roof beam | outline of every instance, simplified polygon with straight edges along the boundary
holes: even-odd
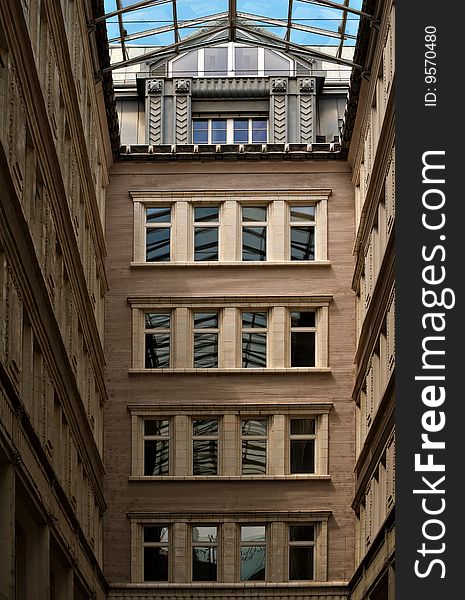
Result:
[[[340,33],[335,31],[313,27],[297,23],[293,23],[290,27],[294,29],[328,37],[340,38]],[[286,22],[282,20],[259,16],[252,14],[239,12],[238,16],[245,19],[278,26],[287,27]],[[347,34],[346,39],[356,39],[356,36],[348,35]],[[287,33],[285,39],[286,42],[290,41],[290,36],[287,40]],[[283,40],[277,37],[278,41],[282,41]]]
[[[227,13],[217,13],[217,14],[190,20],[182,21],[178,21],[178,32],[181,29],[198,25],[227,18]],[[152,29],[127,35],[125,38],[126,41],[130,41],[175,30],[172,23]],[[110,43],[117,41],[121,38],[114,38],[109,40]],[[180,36],[178,42],[182,41]]]
[[[120,36],[120,41],[123,59],[123,60],[127,60],[129,57],[125,44],[125,38],[127,33],[124,27],[123,18],[121,12],[118,15],[118,20]],[[121,0],[116,0],[116,5],[119,10],[122,9],[122,4]]]
[[[337,53],[337,57],[342,57],[342,53],[344,44],[344,38],[346,29],[347,21],[347,12],[344,11],[340,27],[340,31],[341,37],[339,47]],[[344,0],[344,5],[348,7],[349,1],[349,0]]]
[[[180,36],[178,27],[177,10],[177,0],[172,0],[173,23],[174,29],[174,41],[176,42],[180,42]]]
[[[325,6],[336,9],[346,11],[344,12],[355,14],[361,17],[371,19],[373,15],[369,15],[369,14],[350,7],[346,7],[340,3],[329,0],[298,0],[302,2],[316,5]]]
[[[229,27],[229,41],[236,41],[236,34],[237,12],[237,0],[228,0]]]
[[[288,11],[287,28],[285,36],[285,42],[289,42],[291,38],[292,24],[293,1],[294,0],[288,0]],[[286,46],[287,50],[288,46]]]
[[[94,24],[108,19],[112,17],[121,15],[125,13],[134,11],[143,8],[170,3],[173,0],[143,0],[137,3],[130,6],[125,7],[119,6],[118,10],[102,15],[94,20]]]
[[[220,32],[228,30],[228,25],[227,25],[216,28],[209,28],[208,31],[195,34],[187,39],[168,46],[160,47],[155,50],[149,52],[135,57],[131,59],[125,60],[112,64],[102,70],[102,74],[121,68],[144,62],[145,62],[150,58],[156,58],[159,56],[172,52],[174,56],[179,51],[188,51],[191,47],[191,42],[195,42],[207,38]],[[212,45],[219,42],[217,40],[212,40]]]

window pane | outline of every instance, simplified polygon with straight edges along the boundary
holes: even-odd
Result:
[[[267,363],[267,334],[243,333],[242,336],[242,368],[265,368]]]
[[[258,48],[254,47],[235,47],[235,71],[236,75],[256,75],[258,71]]]
[[[291,546],[289,549],[289,580],[313,580],[313,547],[301,547]]]
[[[267,121],[260,119],[252,119],[252,143],[267,143]]]
[[[315,434],[315,419],[291,419],[291,435],[302,435]]]
[[[149,436],[169,436],[169,420],[144,420],[144,435]]]
[[[212,542],[212,543],[217,541],[217,526],[193,526],[192,531],[192,541],[195,542]]]
[[[262,541],[266,541],[266,525],[247,525],[245,526],[241,526],[241,541],[243,542]]]
[[[222,47],[219,48],[205,48],[204,52],[205,54],[205,61],[204,70],[205,76],[227,76],[228,48]]]
[[[144,529],[144,542],[157,542],[168,543],[168,527],[164,526],[145,526]]]
[[[242,312],[242,328],[267,328],[267,312]]]
[[[195,222],[218,222],[219,218],[219,207],[194,207],[194,218]]]
[[[227,142],[227,124],[226,120],[222,120],[214,119],[212,122],[212,143],[222,144]]]
[[[315,327],[315,311],[293,311],[291,314],[291,327]]]
[[[241,549],[241,580],[265,580],[266,546],[243,546]]]
[[[308,206],[290,206],[290,219],[292,222],[301,221],[313,221],[315,217],[315,206],[312,205]]]
[[[197,439],[193,441],[193,475],[217,475],[217,440],[201,440]]]
[[[291,448],[291,466],[290,470],[292,474],[299,473],[303,474],[308,473],[315,473],[314,460],[314,439],[310,440],[291,440],[290,444]]]
[[[193,548],[192,561],[192,577],[193,581],[217,581],[217,547],[205,547],[197,546]]]
[[[218,313],[215,312],[211,313],[202,313],[198,312],[194,314],[194,328],[197,329],[205,328],[210,329],[214,329],[218,328]]]
[[[213,436],[218,435],[218,419],[193,419],[193,436]]]
[[[150,476],[151,475],[169,475],[169,440],[145,440],[144,445],[144,475]]]
[[[170,349],[170,334],[146,334],[145,337],[146,344],[145,345],[145,368],[165,368],[169,367]]]
[[[162,262],[170,260],[170,228],[163,228],[146,229],[146,261],[151,262]]]
[[[193,120],[193,144],[199,144],[208,143],[208,120]]]
[[[283,75],[289,75],[290,71],[290,66],[289,61],[272,51],[265,49],[265,76],[272,75],[270,76]]]
[[[266,261],[266,227],[243,227],[242,252],[242,261]]]
[[[170,313],[145,313],[145,329],[170,329]]]
[[[255,436],[267,436],[267,419],[260,419],[256,420],[252,419],[243,419],[242,422],[242,435]]]
[[[314,541],[314,525],[304,525],[302,526],[290,526],[290,541]]]
[[[144,547],[144,581],[168,581],[168,547]]]
[[[242,474],[266,474],[266,440],[246,440],[242,439]]]
[[[247,143],[249,138],[249,123],[248,119],[234,119],[234,143]]]
[[[168,224],[171,220],[171,207],[153,207],[146,209],[146,217],[147,223],[167,222]]]
[[[202,334],[194,333],[194,368],[216,368],[218,365],[218,334],[214,333],[210,334]]]
[[[314,229],[313,225],[308,227],[291,227],[291,260],[314,260]]]
[[[310,367],[315,366],[315,332],[291,332],[291,367]]]
[[[192,77],[198,75],[198,54],[197,49],[176,60],[172,64],[172,68],[173,76]]]
[[[266,206],[242,206],[242,221],[248,221],[267,222],[267,210]]]
[[[214,261],[218,260],[218,227],[210,227],[206,228],[196,227],[194,234],[194,261]]]

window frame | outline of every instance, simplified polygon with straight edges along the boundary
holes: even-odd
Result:
[[[297,582],[314,581],[316,580],[315,575],[317,571],[316,565],[317,557],[318,524],[314,522],[302,523],[297,523],[291,522],[287,524],[287,580],[290,582]],[[312,548],[313,552],[312,568],[313,574],[312,579],[291,579],[290,567],[291,551],[292,547]],[[291,527],[307,527],[312,525],[313,529],[313,541],[291,541]]]
[[[206,369],[212,369],[216,370],[221,368],[221,340],[222,318],[222,310],[219,308],[207,308],[205,309],[199,306],[191,309],[190,319],[191,317],[192,363],[191,365],[193,369],[202,371]],[[217,335],[217,355],[216,366],[204,367],[195,365],[195,343],[196,335]],[[195,314],[217,314],[217,328],[195,328]]]
[[[144,322],[144,328],[143,332],[144,336],[143,344],[144,348],[144,366],[146,370],[155,370],[171,368],[173,355],[172,350],[173,328],[173,311],[165,310],[151,312],[145,311],[143,316]],[[147,367],[147,335],[156,335],[156,333],[163,335],[168,335],[168,366],[162,367]],[[170,323],[169,328],[146,328],[146,315],[149,314],[161,315],[165,314],[169,316]]]
[[[242,522],[238,523],[237,547],[238,547],[238,566],[237,581],[242,583],[247,582],[254,582],[256,581],[267,582],[269,577],[270,565],[269,566],[270,558],[270,553],[269,549],[270,543],[269,537],[270,523],[256,521],[258,522]],[[262,545],[265,549],[265,571],[264,578],[259,580],[243,579],[241,575],[242,567],[242,563],[241,559],[242,555],[242,548],[247,547],[256,547]],[[257,527],[259,526],[263,526],[265,530],[265,538],[264,542],[255,541],[245,542],[242,541],[242,527]]]
[[[295,77],[297,68],[296,61],[276,50],[269,50],[288,62],[289,66],[289,72],[280,74],[275,73],[266,75],[265,66],[265,49],[257,46],[252,43],[245,43],[229,42],[225,43],[220,43],[211,47],[216,48],[228,48],[227,59],[227,71],[225,75],[210,75],[205,72],[205,57],[204,48],[193,49],[197,52],[197,72],[191,75],[192,79],[200,77],[205,78],[232,77],[261,77],[284,76]],[[236,74],[235,61],[236,57],[235,48],[246,48],[249,47],[256,47],[258,51],[258,67],[256,73],[242,74]],[[173,63],[185,56],[189,52],[185,52],[168,62],[168,77],[185,77],[185,75],[177,75],[173,73]]]
[[[142,472],[144,477],[169,477],[172,473],[172,448],[173,444],[172,421],[171,417],[158,418],[146,417],[142,419],[142,442],[143,446],[142,453]],[[168,473],[156,475],[152,474],[146,474],[145,469],[146,465],[145,460],[145,442],[153,440],[168,441]],[[147,435],[145,432],[145,423],[149,421],[168,421],[168,434],[164,436],[158,435]]]
[[[172,545],[171,541],[172,535],[172,526],[168,523],[151,523],[142,525],[141,554],[141,581],[148,584],[159,583],[168,583],[172,581]],[[152,547],[165,547],[168,546],[168,557],[167,561],[168,565],[167,572],[167,579],[159,580],[145,580],[145,548]],[[166,528],[168,533],[168,543],[158,542],[145,542],[144,537],[145,528],[154,527]]]
[[[239,362],[242,369],[259,368],[268,368],[269,362],[269,343],[270,319],[270,309],[252,309],[248,308],[240,310],[240,319],[241,323],[240,330],[240,336],[241,340],[240,345],[238,344],[240,352],[240,358]],[[244,366],[244,334],[258,334],[265,335],[266,352],[265,353],[265,367],[252,367]],[[244,313],[266,313],[266,327],[244,327],[243,318]]]
[[[269,245],[270,247],[269,231],[268,227],[270,219],[270,212],[268,203],[258,202],[254,204],[248,202],[246,203],[240,203],[239,207],[240,211],[240,259],[241,263],[253,263],[260,264],[269,261],[270,250]],[[265,256],[264,260],[244,260],[244,228],[252,228],[265,227]],[[266,212],[265,215],[267,220],[263,221],[246,221],[243,214],[244,208],[264,208]]]
[[[222,243],[221,234],[221,216],[222,208],[221,204],[192,203],[191,207],[192,209],[192,229],[193,233],[192,246],[192,259],[194,263],[209,262],[213,262],[217,263],[221,261],[221,247]],[[196,260],[195,255],[196,255],[195,234],[198,228],[217,228],[217,259],[200,260]],[[218,217],[217,221],[196,221],[195,214],[197,208],[218,208]]]
[[[319,453],[318,440],[321,435],[318,416],[312,415],[293,415],[288,417],[287,422],[287,447],[288,445],[287,467],[286,472],[290,475],[315,475],[319,474],[319,459],[318,455]],[[313,471],[309,473],[292,472],[292,440],[302,441],[305,440],[314,440],[313,449],[314,460],[313,463]],[[315,433],[311,434],[291,434],[291,420],[305,420],[307,419],[314,421],[314,429]]]
[[[301,202],[297,203],[293,202],[288,202],[289,241],[288,248],[289,253],[288,258],[289,261],[303,264],[316,262],[317,258],[317,234],[318,230],[317,223],[317,204],[311,202],[305,203]],[[292,259],[292,230],[299,227],[313,227],[313,259]],[[298,221],[294,221],[292,218],[292,209],[296,207],[305,207],[311,205],[314,209],[314,214],[313,219]]]
[[[217,523],[192,523],[190,526],[190,582],[216,583],[221,582],[221,559],[222,555],[221,536],[221,524]],[[207,547],[216,548],[216,580],[194,579],[194,561],[193,559],[195,547]],[[216,527],[216,542],[194,542],[193,537],[193,533],[194,527]]]
[[[318,366],[318,350],[319,346],[318,341],[318,320],[319,313],[318,309],[311,307],[304,307],[302,308],[289,308],[288,315],[288,344],[289,360],[288,364],[291,369],[308,368],[313,368]],[[314,365],[298,366],[292,366],[292,333],[314,333]],[[310,326],[300,327],[292,326],[292,312],[314,312],[315,316],[315,326]]]
[[[268,114],[256,114],[252,116],[234,117],[228,116],[222,117],[196,116],[192,118],[191,126],[192,142],[195,145],[229,145],[234,144],[238,145],[243,144],[265,144],[269,143],[270,135],[270,122]],[[226,121],[226,138],[224,142],[213,141],[213,121]],[[194,122],[207,121],[207,142],[199,142],[194,140]],[[235,141],[235,121],[248,121],[247,136],[247,141]],[[253,141],[255,130],[253,126],[255,121],[262,121],[266,122],[266,141]]]
[[[144,246],[145,262],[150,263],[164,263],[172,261],[173,251],[173,204],[169,202],[163,205],[161,204],[145,204],[145,218],[144,227],[145,231],[144,240]],[[169,229],[169,256],[168,260],[147,260],[147,241],[148,231],[156,229]],[[154,208],[160,209],[169,208],[170,212],[170,220],[165,222],[161,222],[149,223],[147,220],[147,211]]]
[[[222,454],[220,444],[222,438],[221,423],[221,416],[206,415],[208,416],[195,415],[190,418],[190,474],[193,476],[215,478],[222,475],[221,460]],[[216,474],[211,474],[195,473],[194,452],[194,442],[199,440],[206,441],[216,441]],[[217,435],[194,435],[194,420],[216,420],[217,424]]]
[[[241,475],[261,477],[269,475],[269,446],[270,424],[271,419],[269,415],[261,415],[256,417],[250,416],[239,416],[239,442],[238,446],[240,453],[240,461],[239,470]],[[244,454],[243,453],[243,447],[244,441],[265,441],[265,473],[243,473],[244,466],[243,461]],[[244,421],[265,421],[266,425],[266,435],[244,435],[243,430],[243,425]]]

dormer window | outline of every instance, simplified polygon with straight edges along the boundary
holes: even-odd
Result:
[[[238,76],[243,77],[266,76],[293,76],[295,69],[294,61],[286,56],[275,51],[263,48],[230,42],[222,45],[203,48],[186,53],[170,62],[168,66],[168,76],[177,77],[231,77]]]

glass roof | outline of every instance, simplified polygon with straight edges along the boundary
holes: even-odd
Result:
[[[105,0],[105,14],[98,18],[95,22],[105,21],[110,45],[119,47],[119,59],[111,64],[106,70],[112,70],[148,61],[154,64],[161,64],[181,53],[198,48],[229,42],[247,43],[285,52],[291,56],[309,61],[322,60],[353,66],[344,50],[355,45],[360,19],[371,17],[361,11],[361,0]]]

